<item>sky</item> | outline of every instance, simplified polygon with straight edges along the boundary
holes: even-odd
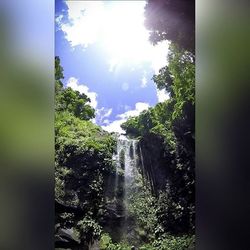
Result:
[[[123,132],[120,125],[130,117],[136,116],[141,112],[169,98],[164,90],[158,91],[152,79],[153,75],[158,73],[160,68],[167,64],[168,42],[164,41],[154,47],[149,41],[149,32],[144,26],[144,1],[72,1],[56,0],[55,12],[55,54],[60,57],[62,67],[64,68],[64,76],[63,83],[65,87],[70,87],[82,93],[85,93],[91,100],[90,104],[96,111],[96,116],[93,121],[104,129],[109,132]]]

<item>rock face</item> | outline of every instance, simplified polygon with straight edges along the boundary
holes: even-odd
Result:
[[[149,134],[141,139],[138,144],[139,155],[140,161],[141,170],[144,178],[146,178],[149,182],[152,190],[155,195],[157,195],[159,191],[165,188],[166,182],[167,177],[169,172],[169,167],[167,167],[171,165],[171,155],[167,155],[163,147],[163,142],[162,138]]]
[[[98,241],[94,241],[94,243],[93,244],[89,246],[89,250],[100,250],[99,242]]]
[[[74,234],[73,230],[71,229],[65,229],[59,228],[56,233],[55,236],[55,248],[58,249],[63,248],[61,249],[66,249],[68,248],[73,249],[75,250],[80,249],[80,241]]]

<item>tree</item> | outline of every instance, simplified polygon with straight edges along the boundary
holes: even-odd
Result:
[[[159,74],[153,76],[153,79],[158,89],[165,89],[169,93],[175,104],[175,109],[173,113],[173,118],[180,116],[184,109],[184,107],[189,101],[193,106],[195,102],[195,58],[192,53],[180,48],[176,45],[172,44],[169,49],[168,60],[169,64],[161,69],[160,68]]]
[[[60,57],[55,57],[55,123],[55,191],[56,211],[55,218],[56,228],[55,232],[56,246],[71,248],[78,246],[82,249],[88,249],[88,245],[95,239],[99,239],[101,232],[101,222],[104,216],[106,184],[107,180],[113,173],[114,168],[112,158],[115,144],[115,140],[109,133],[102,130],[102,128],[92,123],[90,119],[94,117],[94,109],[88,104],[90,100],[86,95],[74,90],[71,88],[64,88],[61,78],[63,80],[63,69],[60,63]],[[68,229],[73,228],[77,240],[72,239],[70,233],[66,238],[64,229]]]
[[[89,120],[95,117],[95,110],[89,105],[90,101],[90,99],[83,93],[78,92],[80,91],[76,91],[69,87],[64,89],[62,81],[60,80],[64,78],[63,73],[63,69],[61,65],[60,64],[60,59],[59,57],[55,57],[55,108],[56,112],[60,112],[67,111],[73,114],[77,117],[83,120]]]
[[[156,214],[159,222],[164,231],[174,234],[193,233],[194,227],[195,201],[194,196],[194,170],[195,166],[194,149],[194,133],[195,81],[195,63],[194,55],[189,51],[184,50],[175,44],[171,44],[168,59],[169,64],[161,69],[159,74],[153,76],[153,79],[158,89],[164,89],[169,93],[170,99],[144,111],[139,116],[128,119],[122,126],[126,133],[140,139],[139,144],[141,148],[144,161],[144,170],[153,186],[152,191],[158,195],[156,210]]]
[[[57,55],[55,58],[55,80],[60,80],[64,78],[63,73],[63,69],[61,65],[60,64],[60,59]]]
[[[153,44],[157,44],[159,42],[163,40],[169,40],[177,44],[181,47],[194,53],[195,49],[195,0],[148,0],[147,4],[145,7],[145,18],[146,16],[145,24],[146,28],[150,30],[150,39]]]

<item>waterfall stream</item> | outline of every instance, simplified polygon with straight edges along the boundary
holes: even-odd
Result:
[[[135,184],[136,180],[140,174],[138,170],[138,157],[137,152],[138,152],[137,148],[138,142],[135,140],[129,139],[121,135],[117,140],[117,152],[113,159],[116,161],[116,173],[115,186],[115,190],[117,190],[116,195],[118,200],[122,200],[120,204],[122,204],[123,208],[123,220],[121,224],[122,229],[121,238],[124,240],[129,241],[129,236],[132,234],[134,221],[132,224],[129,214],[129,210],[131,194],[135,191]]]
[[[151,213],[150,218],[152,219],[154,215],[151,210],[145,211],[150,208],[152,199],[151,186],[149,179],[149,174],[146,168],[148,162],[148,158],[138,140],[128,138],[124,136],[117,136],[117,147],[113,156],[114,169],[115,171],[110,175],[107,184],[106,195],[106,216],[104,220],[104,231],[108,233],[114,243],[120,243],[122,242],[131,246],[138,247],[140,246],[141,242],[147,242],[148,226],[146,221],[145,223],[145,217],[147,217],[147,213]],[[142,208],[144,210],[140,212]]]

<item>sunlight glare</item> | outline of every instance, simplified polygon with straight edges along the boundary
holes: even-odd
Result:
[[[131,67],[135,67],[145,62],[151,64],[153,70],[157,73],[159,69],[167,63],[166,57],[168,50],[168,42],[166,41],[160,42],[157,46],[153,46],[149,41],[149,32],[144,25],[144,9],[146,2],[144,1],[66,1],[68,8],[68,18],[69,22],[65,23],[58,21],[58,23],[64,33],[66,38],[70,43],[73,48],[78,45],[82,46],[84,50],[90,45],[97,44],[105,52],[110,71],[116,71],[125,65],[130,65]]]
[[[106,9],[102,32],[103,38],[103,45],[105,49],[111,55],[113,62],[120,62],[118,63],[129,61],[135,63],[139,63],[145,60],[149,56],[150,50],[151,45],[148,40],[149,34],[144,25],[144,8],[145,2],[141,1],[128,2],[124,1],[123,3],[122,1],[118,3],[114,3]]]

